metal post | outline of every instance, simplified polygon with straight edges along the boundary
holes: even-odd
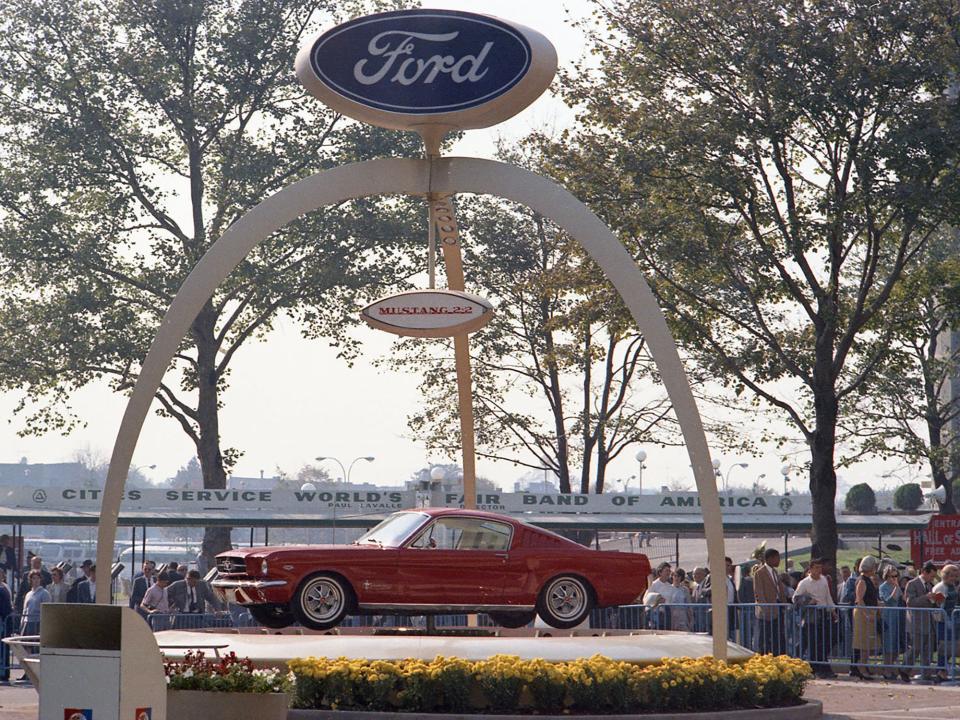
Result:
[[[143,559],[146,559],[146,548],[147,530],[147,526],[142,526],[142,550],[141,555]]]
[[[132,590],[132,586],[135,578],[136,558],[136,525],[131,526],[132,536],[131,540],[132,544],[130,576],[131,580],[131,592]],[[141,565],[144,559],[141,558]]]
[[[788,531],[784,531],[784,571],[786,571],[789,554],[788,541]]]
[[[267,546],[269,545],[269,527],[265,525],[264,530],[264,545]]]
[[[879,556],[878,558],[881,562],[883,559],[883,554],[882,535],[882,531],[878,531],[878,554]]]
[[[678,531],[675,536],[675,556],[676,560],[675,565],[679,567],[679,543],[680,535]]]
[[[249,547],[253,547],[254,543],[254,527],[251,526],[250,531]]]

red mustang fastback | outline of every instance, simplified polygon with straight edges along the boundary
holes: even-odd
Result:
[[[522,627],[537,615],[554,628],[571,628],[586,620],[592,608],[629,604],[645,592],[650,565],[645,555],[608,551],[596,551],[513,518],[488,512],[454,509],[427,509],[396,512],[351,545],[281,546],[228,551],[217,556],[218,578],[211,583],[226,594],[228,599],[248,608],[255,619],[267,627],[282,628],[298,621],[304,627],[321,630],[337,626],[348,613],[369,613],[418,615],[460,612],[484,612],[504,627]]]

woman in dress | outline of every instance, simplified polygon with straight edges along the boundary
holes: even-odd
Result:
[[[874,578],[880,562],[874,556],[865,556],[860,563],[860,575],[856,582],[853,615],[853,646],[850,676],[869,680],[869,672],[863,663],[868,661],[871,654],[879,649],[877,626],[877,610],[879,594]]]
[[[693,623],[692,608],[692,596],[685,582],[687,573],[681,568],[676,568],[672,576],[674,590],[672,595],[667,601],[668,605],[674,605],[670,609],[671,629],[681,631],[691,631]]]
[[[894,565],[886,565],[883,572],[883,581],[879,588],[879,602],[887,609],[881,610],[883,661],[884,667],[883,671],[885,678],[892,680],[896,679],[895,665],[901,650],[900,641],[900,628],[902,615],[903,595],[899,585],[899,571]]]

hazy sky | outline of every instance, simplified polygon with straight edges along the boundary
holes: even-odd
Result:
[[[368,354],[349,369],[323,342],[302,340],[295,326],[280,323],[266,343],[249,342],[235,357],[221,422],[223,444],[245,451],[234,473],[243,476],[272,475],[277,467],[292,472],[319,455],[335,456],[347,464],[357,456],[375,455],[375,463],[356,463],[352,480],[396,485],[429,461],[448,461],[444,457],[426,455],[422,445],[409,437],[405,415],[420,402],[416,377],[374,369],[369,361],[388,352],[393,337],[373,330],[358,330]],[[126,401],[101,387],[89,387],[77,395],[76,404],[89,426],[66,437],[19,438],[14,424],[0,424],[0,462],[15,462],[26,456],[33,463],[71,460],[78,450],[87,448],[107,459]],[[543,32],[557,48],[561,66],[568,65],[585,50],[583,34],[565,22],[569,17],[586,17],[590,6],[585,0],[532,0],[423,1],[423,7],[478,11],[522,23]],[[518,138],[533,128],[562,127],[571,121],[571,113],[557,100],[546,95],[512,120],[492,129],[469,131],[454,153],[491,158],[497,137]],[[195,453],[192,445],[174,421],[150,415],[134,457],[134,465],[157,465],[156,470],[141,470],[154,481],[169,477]],[[679,478],[693,484],[684,450],[646,447],[648,457],[643,484],[653,488]],[[773,449],[761,458],[720,456],[725,471],[734,462],[748,462],[750,467],[733,469],[731,483],[747,485],[763,472],[772,488],[782,489],[781,456]],[[505,463],[496,464],[478,461],[478,473],[508,487],[524,470]],[[607,477],[620,478],[637,473],[633,450],[614,464]],[[856,472],[840,473],[858,483],[888,469],[872,462]],[[0,395],[0,415],[8,417],[17,397]],[[333,463],[328,466],[335,478],[341,473]]]

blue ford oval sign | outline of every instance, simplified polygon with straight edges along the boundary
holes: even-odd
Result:
[[[297,74],[308,89],[335,109],[358,119],[392,128],[417,129],[434,124],[448,129],[490,126],[516,113],[544,92],[556,71],[556,52],[543,36],[525,27],[479,14],[442,10],[407,10],[362,17],[330,29],[303,48],[297,59]]]

